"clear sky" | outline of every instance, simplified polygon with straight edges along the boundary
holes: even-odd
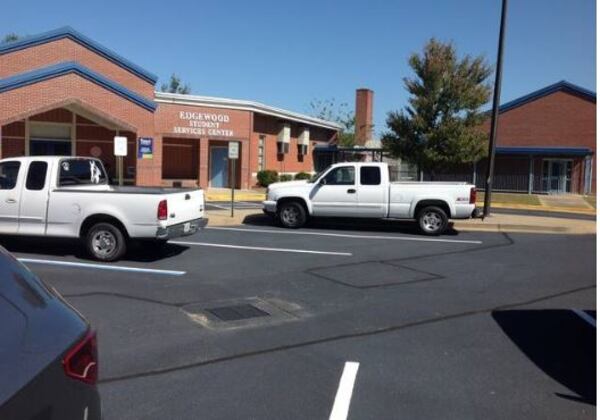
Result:
[[[296,1],[147,1],[104,0],[91,2],[67,0],[38,1],[20,0],[3,7],[0,17],[0,34],[11,32],[30,35],[59,27],[69,25],[159,76],[159,84],[175,72],[192,85],[193,94],[254,100],[300,112],[310,112],[310,100],[332,98],[354,107],[354,89],[367,86],[375,91],[375,129],[378,134],[385,129],[386,112],[405,106],[407,96],[401,78],[412,75],[406,63],[410,53],[419,50],[430,37],[453,41],[460,53],[484,54],[491,64],[495,62],[501,0],[458,0],[336,1],[318,0]],[[502,102],[507,101],[563,79],[595,91],[596,48],[595,43],[596,8],[594,0],[509,0]]]

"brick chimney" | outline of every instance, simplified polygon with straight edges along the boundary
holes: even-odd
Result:
[[[372,90],[365,88],[360,88],[356,90],[355,117],[356,118],[355,125],[356,133],[355,133],[357,145],[363,146],[372,140],[373,126],[373,99],[374,93]]]

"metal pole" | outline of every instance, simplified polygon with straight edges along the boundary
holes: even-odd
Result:
[[[495,155],[496,149],[496,143],[497,123],[499,103],[501,87],[503,57],[505,25],[507,6],[508,0],[502,0],[502,6],[498,47],[498,52],[496,66],[495,81],[492,112],[488,156],[488,161],[485,193],[483,217],[489,216],[491,209],[491,193],[493,181]]]
[[[118,178],[119,186],[123,186],[123,158],[122,156],[118,156],[117,158],[118,170]]]
[[[229,159],[231,160],[229,161],[233,163],[232,169],[232,173],[231,192],[231,216],[233,219],[234,215],[234,192],[236,180],[236,164],[237,160],[233,159]]]

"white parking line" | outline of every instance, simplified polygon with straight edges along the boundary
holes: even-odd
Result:
[[[359,362],[346,362],[344,368],[340,381],[332,410],[329,419],[332,420],[346,420],[348,415],[353,389],[359,366]]]
[[[582,310],[576,309],[572,309],[573,312],[593,327],[596,328],[596,320],[591,316],[584,311]]]
[[[266,233],[277,234],[288,234],[303,235],[324,236],[362,239],[391,240],[411,241],[432,242],[457,243],[480,244],[484,242],[477,240],[460,240],[437,238],[411,237],[403,236],[362,235],[351,234],[331,233],[327,233],[307,231],[290,231],[286,230],[264,229],[243,228],[223,227],[207,227],[204,229],[233,231]]]
[[[86,263],[51,260],[26,258],[18,258],[19,261],[26,264],[41,264],[59,266],[86,268],[106,270],[123,271],[141,273],[156,274],[178,276],[186,274],[186,271],[167,270],[153,269],[114,265]]]
[[[294,253],[319,254],[327,255],[344,256],[352,256],[352,253],[343,252],[323,251],[299,249],[279,248],[262,247],[252,246],[246,246],[223,244],[200,242],[172,241],[168,243],[183,245],[212,247],[235,249],[240,249],[260,251],[285,252]]]

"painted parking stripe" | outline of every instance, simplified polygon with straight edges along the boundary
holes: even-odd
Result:
[[[596,319],[591,316],[584,311],[582,310],[576,309],[572,309],[573,312],[593,327],[596,328]]]
[[[348,238],[363,239],[390,240],[411,241],[432,242],[455,243],[477,244],[481,244],[484,242],[477,240],[460,240],[437,238],[427,238],[419,237],[397,236],[367,235],[329,233],[306,231],[293,231],[270,229],[237,228],[229,227],[207,227],[204,229],[246,232],[251,232],[277,234],[307,235],[318,236],[324,236]]]
[[[183,245],[213,247],[235,249],[278,252],[298,253],[330,255],[341,256],[352,256],[353,253],[328,251],[322,251],[301,249],[279,248],[234,245],[213,243],[201,242],[172,241],[171,241],[168,243]]]
[[[346,420],[348,415],[352,395],[355,381],[359,367],[359,362],[346,362],[344,368],[340,381],[332,410],[329,419],[332,420]]]
[[[185,271],[168,270],[141,268],[135,267],[104,264],[85,263],[64,261],[24,258],[18,258],[19,261],[26,264],[38,264],[73,267],[93,269],[120,271],[154,274],[178,276],[186,274]]]

